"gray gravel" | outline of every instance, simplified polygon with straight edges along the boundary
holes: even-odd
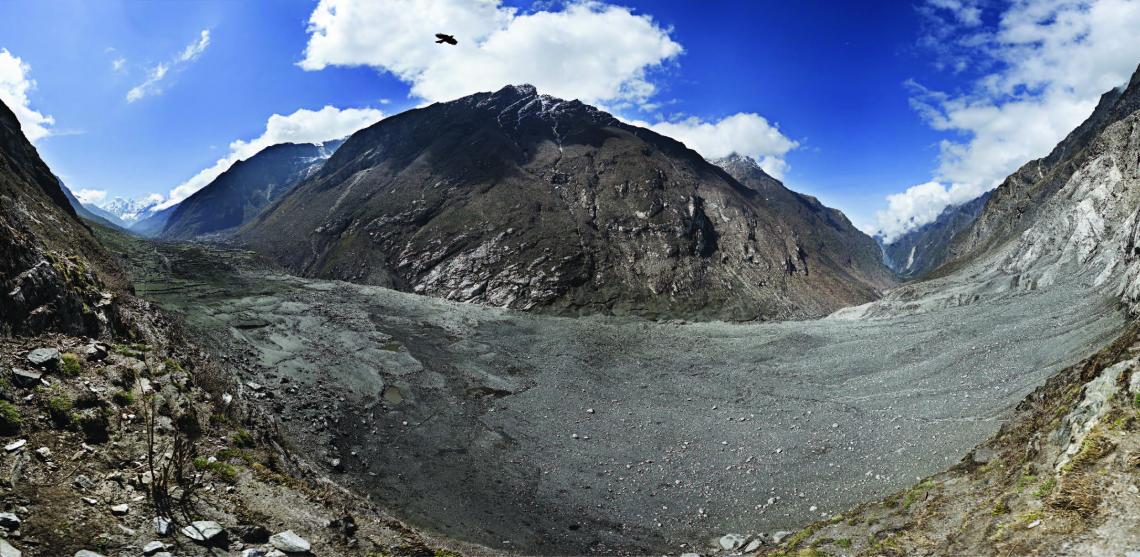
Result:
[[[1061,366],[1073,363],[1108,341],[1125,321],[1106,297],[1062,288],[1024,293],[993,293],[967,306],[937,308],[918,315],[760,324],[658,323],[615,318],[556,318],[453,303],[372,287],[302,279],[248,270],[231,281],[216,277],[207,285],[149,286],[148,296],[181,311],[257,383],[266,387],[297,449],[322,462],[340,461],[326,472],[364,492],[407,521],[461,539],[528,553],[674,552],[711,542],[728,532],[750,534],[788,529],[905,487],[956,462],[967,450],[995,431],[1004,413]]]

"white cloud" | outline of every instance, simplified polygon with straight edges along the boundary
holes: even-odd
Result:
[[[965,203],[983,194],[986,190],[976,185],[960,184],[944,185],[935,181],[913,186],[903,192],[887,196],[888,210],[876,212],[877,232],[884,236],[884,241],[889,243],[899,236],[912,229],[935,220],[946,207]]]
[[[81,203],[89,205],[97,205],[103,202],[109,193],[105,190],[85,189],[81,189],[72,193]]]
[[[365,0],[322,0],[309,18],[310,38],[300,67],[314,71],[330,66],[369,66],[385,71],[410,84],[412,94],[430,101],[447,100],[479,91],[495,90],[507,84],[531,83],[544,93],[594,103],[643,104],[658,91],[647,73],[674,59],[684,51],[651,17],[633,14],[629,9],[592,2],[571,3],[562,10],[525,13],[501,5],[499,0],[408,0],[384,2]],[[435,32],[453,34],[460,43],[456,46],[434,44]]]
[[[126,59],[122,57],[119,57],[111,61],[112,68],[116,72],[120,72],[124,70],[126,62]]]
[[[268,119],[265,130],[260,137],[250,140],[236,140],[231,143],[227,155],[217,160],[215,164],[203,170],[170,191],[168,198],[155,209],[161,209],[174,205],[207,185],[237,161],[247,159],[267,147],[282,143],[319,143],[344,137],[381,119],[384,115],[381,111],[370,108],[339,109],[332,106],[326,106],[317,111],[301,109],[287,115],[274,114]]]
[[[54,118],[49,115],[45,115],[31,108],[28,93],[35,88],[35,81],[29,77],[30,66],[21,59],[13,55],[6,49],[0,49],[0,99],[16,116],[26,137],[33,143],[53,133]]]
[[[126,100],[132,103],[145,97],[162,93],[161,83],[171,70],[177,70],[194,61],[203,53],[210,43],[210,33],[208,29],[201,31],[198,39],[187,46],[169,62],[160,62],[148,71],[146,80],[129,90],[126,96]],[[120,67],[119,62],[121,58],[112,63],[117,71]]]
[[[1127,82],[1140,60],[1140,43],[1135,32],[1140,28],[1140,2],[1125,0],[1097,0],[1089,2],[1065,0],[1018,1],[1002,13],[996,28],[983,34],[971,29],[965,33],[978,44],[970,45],[976,57],[990,57],[989,64],[997,69],[979,77],[967,93],[953,95],[931,90],[912,83],[912,105],[933,129],[954,133],[954,138],[941,141],[935,180],[964,192],[982,193],[996,186],[1021,165],[1048,152],[1091,113],[1102,93]],[[947,204],[966,201],[955,196],[934,195],[923,185],[913,201],[890,202],[889,212],[880,216],[879,222],[886,232],[901,223],[916,226],[933,219],[939,213],[928,207],[940,199]]]
[[[677,139],[708,159],[716,159],[735,153],[749,156],[756,160],[767,173],[780,179],[789,168],[783,156],[800,144],[781,133],[777,126],[768,122],[764,117],[754,113],[738,113],[714,122],[704,121],[694,117],[651,124],[641,121],[633,121],[632,124],[648,128],[658,133]]]

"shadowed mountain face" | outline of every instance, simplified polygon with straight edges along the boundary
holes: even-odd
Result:
[[[96,336],[107,327],[107,318],[103,310],[110,302],[110,295],[102,293],[104,281],[115,283],[123,279],[112,270],[102,249],[86,227],[82,224],[57,179],[39,157],[35,149],[25,137],[15,116],[4,104],[0,102],[0,331],[21,334],[32,334],[50,330]]]
[[[892,281],[889,270],[831,244],[821,238],[844,238],[845,219],[804,197],[798,201],[804,208],[784,215],[764,192],[744,185],[675,140],[621,122],[610,115],[582,103],[538,95],[531,86],[511,86],[494,93],[482,93],[393,116],[352,135],[323,168],[242,228],[238,236],[252,247],[307,276],[342,279],[482,304],[569,313],[602,312],[740,319],[810,317],[873,299]],[[835,233],[808,234],[804,215],[835,222]]]
[[[934,221],[908,232],[888,243],[882,245],[883,258],[888,266],[904,279],[916,279],[924,276],[939,267],[951,257],[950,247],[955,236],[962,231],[967,229],[975,222],[991,195],[990,191],[961,205],[947,207]]]
[[[59,186],[66,197],[70,205],[78,217],[97,224],[114,228],[123,228],[123,223],[119,219],[109,212],[96,208],[89,207],[80,202],[63,182],[59,180]]]
[[[159,235],[171,239],[187,239],[238,227],[259,213],[263,208],[289,191],[299,182],[314,173],[343,141],[332,141],[322,145],[285,143],[268,147],[246,160],[238,162],[206,186],[177,205],[169,215]]]

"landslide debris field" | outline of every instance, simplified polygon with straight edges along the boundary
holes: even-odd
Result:
[[[912,485],[917,478],[945,469],[997,429],[1009,409],[1056,370],[1094,352],[1123,328],[1124,318],[1106,296],[1078,287],[986,294],[968,305],[879,319],[833,318],[814,321],[748,324],[656,322],[614,317],[560,318],[449,302],[380,288],[292,277],[265,267],[247,254],[188,244],[153,244],[117,239],[117,250],[128,252],[140,294],[178,312],[239,371],[251,395],[274,407],[295,449],[328,466],[329,476],[360,491],[411,524],[488,547],[531,554],[679,552],[729,532],[752,534],[793,528]]]

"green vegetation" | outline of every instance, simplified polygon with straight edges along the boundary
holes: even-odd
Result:
[[[82,371],[82,362],[79,357],[79,356],[73,353],[65,353],[61,355],[60,373],[65,376],[72,377],[80,375]]]
[[[920,500],[924,499],[928,491],[933,488],[937,484],[932,480],[927,479],[916,485],[906,492],[902,504],[904,509],[909,509],[911,505]]]
[[[135,401],[135,396],[133,392],[128,390],[119,390],[112,394],[112,399],[118,406],[124,407],[132,405]]]
[[[842,538],[834,541],[835,544],[840,547],[845,549],[849,549],[852,545],[852,541],[847,538]]]
[[[50,418],[59,426],[64,426],[71,423],[75,419],[71,412],[74,408],[74,402],[69,396],[62,394],[58,394],[47,399],[47,407]]]
[[[1007,514],[1010,512],[1010,508],[1004,499],[995,502],[991,510],[991,515],[998,516]]]
[[[1037,476],[1030,474],[1023,474],[1019,479],[1016,485],[1016,487],[1019,492],[1023,491],[1032,485],[1036,484],[1038,480]]]
[[[22,416],[18,408],[6,401],[0,401],[0,435],[11,435],[17,433],[20,429],[22,425]]]
[[[1033,494],[1034,496],[1039,498],[1043,498],[1049,495],[1055,487],[1056,483],[1056,479],[1051,477],[1044,482]]]
[[[236,482],[238,471],[236,467],[227,463],[217,460],[209,463],[208,459],[199,457],[194,460],[194,466],[199,470],[208,471],[214,474],[224,481],[231,483]]]
[[[237,432],[231,436],[231,442],[234,446],[242,448],[253,448],[257,443],[251,433],[245,429],[239,428]]]
[[[1140,392],[1139,392],[1134,395],[1133,402],[1133,407],[1137,409],[1140,409]]]

